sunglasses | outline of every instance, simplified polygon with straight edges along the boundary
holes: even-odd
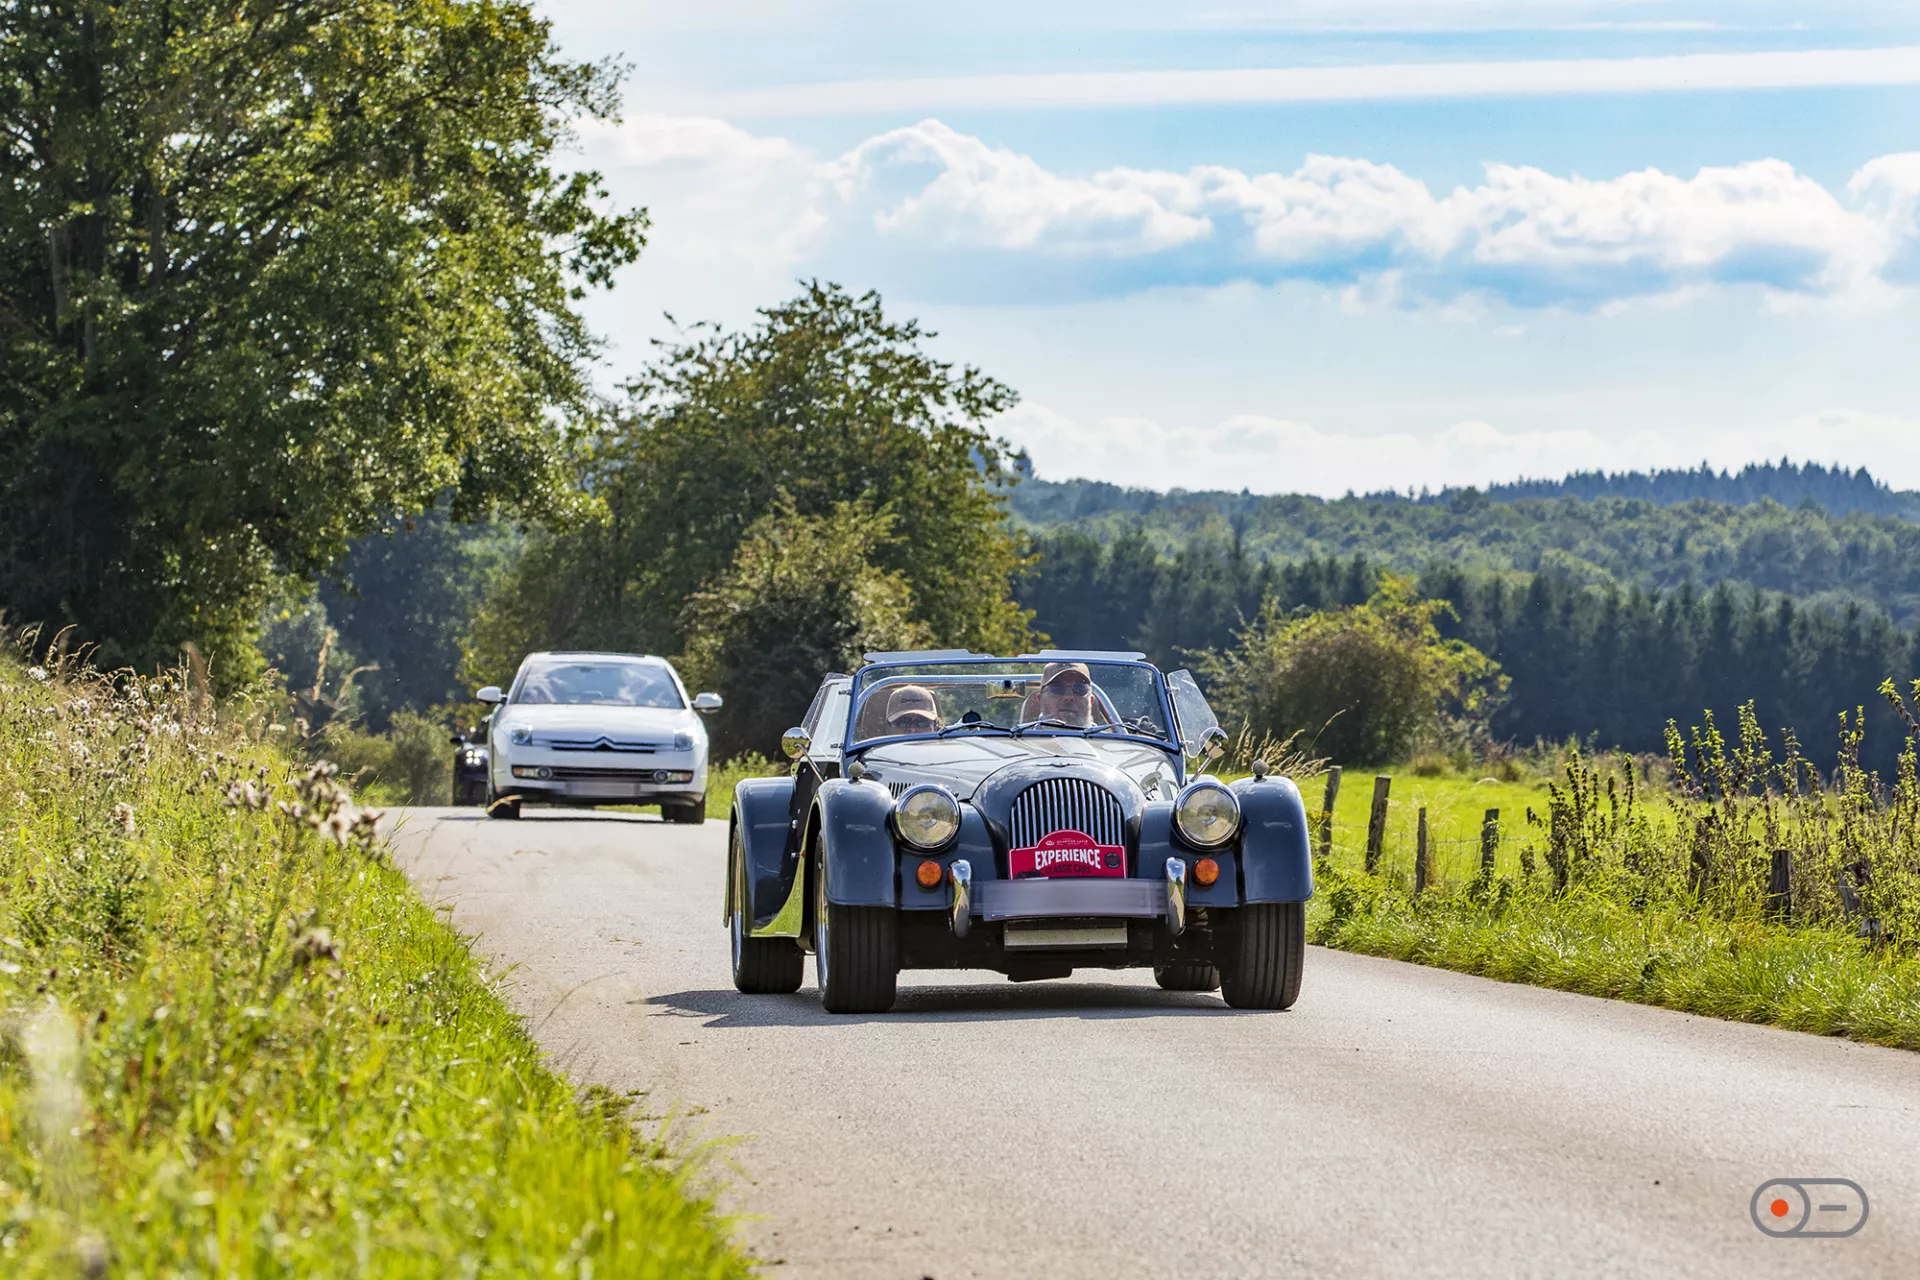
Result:
[[[1080,697],[1088,695],[1092,687],[1091,683],[1083,679],[1064,680],[1057,679],[1045,685],[1045,691],[1065,696]]]

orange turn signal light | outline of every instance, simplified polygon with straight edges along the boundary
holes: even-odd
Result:
[[[931,889],[937,887],[944,878],[944,869],[938,861],[924,860],[918,864],[916,872],[917,882],[924,888]]]
[[[1201,858],[1194,864],[1193,877],[1196,883],[1203,887],[1212,885],[1217,881],[1220,869],[1216,860],[1212,858]]]

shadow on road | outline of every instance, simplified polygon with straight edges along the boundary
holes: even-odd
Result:
[[[831,1026],[880,1021],[966,1022],[1071,1018],[1099,1020],[1156,1017],[1231,1016],[1240,1013],[1225,1006],[1217,996],[1102,984],[1035,983],[1025,984],[916,987],[901,986],[893,1011],[875,1015],[834,1015],[821,1009],[817,992],[808,988],[791,995],[746,995],[730,989],[689,990],[649,997],[646,1002],[681,1016],[704,1018],[703,1027],[748,1028],[779,1026]]]

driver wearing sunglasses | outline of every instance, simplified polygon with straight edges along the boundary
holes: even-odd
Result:
[[[1093,686],[1088,665],[1077,662],[1056,662],[1045,665],[1034,715],[1044,719],[1059,721],[1074,727],[1090,727],[1095,723]]]

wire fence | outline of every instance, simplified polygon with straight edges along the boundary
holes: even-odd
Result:
[[[1485,855],[1491,846],[1494,876],[1530,875],[1542,866],[1544,841],[1530,831],[1523,812],[1516,821],[1503,815],[1490,842],[1473,823],[1464,832],[1457,823],[1443,828],[1428,825],[1426,887],[1471,881],[1483,873]],[[1417,808],[1403,814],[1396,803],[1382,832],[1381,846],[1374,873],[1399,888],[1411,889],[1415,886],[1419,820]],[[1331,825],[1331,865],[1342,870],[1364,870],[1370,823],[1335,820]],[[1318,860],[1325,852],[1321,815],[1311,814],[1312,850]]]

